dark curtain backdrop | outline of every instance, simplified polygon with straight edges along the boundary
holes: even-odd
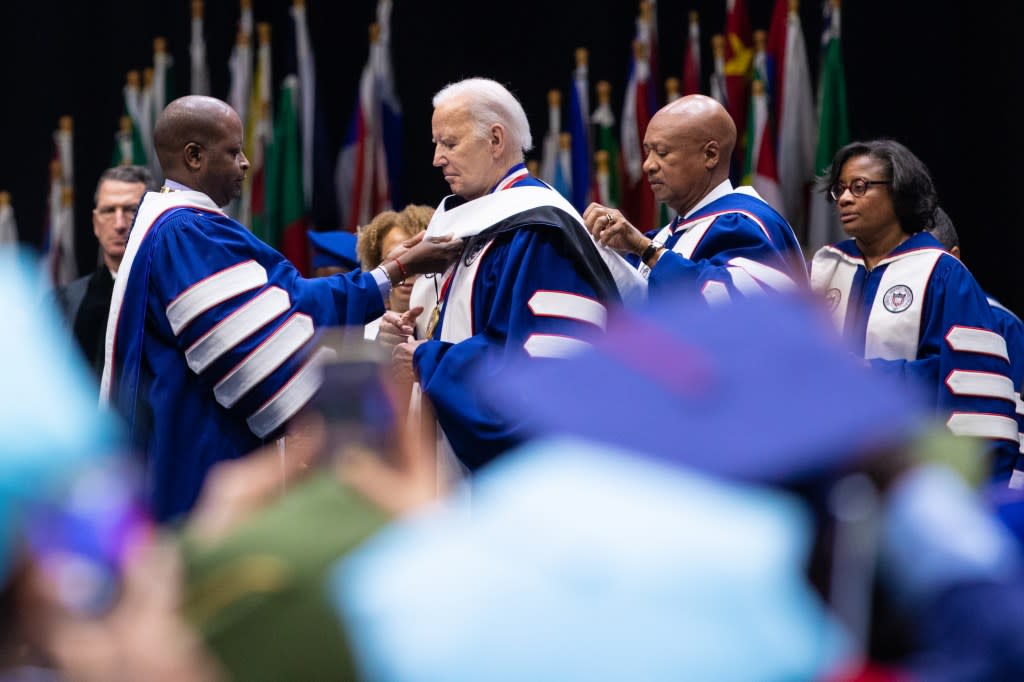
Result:
[[[1024,222],[1021,158],[1024,151],[1024,110],[1019,93],[1024,71],[1024,4],[1018,0],[987,2],[848,0],[843,7],[843,36],[851,123],[855,139],[888,135],[905,143],[927,163],[935,178],[942,202],[960,230],[965,259],[985,288],[1018,310],[1024,310],[1024,296],[1019,288]],[[150,65],[153,36],[166,35],[175,61],[179,91],[188,86],[189,1],[101,0],[9,0],[0,7],[0,79],[4,95],[0,109],[0,189],[11,190],[23,241],[37,245],[41,238],[51,149],[50,134],[62,113],[75,119],[76,217],[79,265],[84,271],[96,262],[89,212],[95,180],[108,163],[122,105],[121,89],[126,71]],[[430,96],[447,82],[471,75],[486,75],[507,83],[524,101],[538,143],[546,127],[546,92],[551,88],[567,89],[576,46],[590,48],[590,79],[612,81],[616,108],[621,106],[637,2],[581,0],[489,4],[465,0],[439,2],[396,0],[393,15],[393,55],[398,91],[404,111],[404,180],[408,201],[435,204],[447,188],[430,162]],[[327,154],[333,159],[340,144],[367,52],[367,26],[374,18],[374,0],[307,0],[322,108],[330,127]],[[661,76],[679,75],[689,9],[701,11],[706,76],[710,35],[723,29],[725,0],[659,2]],[[237,29],[238,3],[228,0],[207,0],[205,31],[213,94],[224,98],[228,87],[227,59]],[[274,25],[275,89],[290,64],[288,1],[252,0],[256,18]],[[818,2],[804,2],[801,11],[812,69],[816,72],[821,19]],[[754,26],[767,28],[773,0],[747,0]],[[332,219],[330,208],[318,207],[319,222],[327,228]]]

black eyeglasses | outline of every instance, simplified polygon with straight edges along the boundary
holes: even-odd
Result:
[[[861,177],[857,177],[849,184],[838,182],[832,186],[828,187],[828,196],[832,198],[834,202],[838,202],[840,197],[842,197],[844,192],[849,188],[850,194],[856,197],[862,197],[867,194],[867,188],[873,184],[892,184],[892,180],[868,180]]]
[[[835,201],[837,201],[848,188],[854,197],[864,197],[870,185],[886,185],[891,184],[891,181],[877,180],[869,180],[862,178],[855,178],[849,185],[839,182],[835,183],[829,190],[829,195]]]

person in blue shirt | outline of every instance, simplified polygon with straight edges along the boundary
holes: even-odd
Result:
[[[318,332],[323,327],[362,324],[382,314],[390,287],[408,275],[443,270],[462,247],[458,242],[409,241],[374,270],[307,280],[282,256],[220,210],[238,195],[250,165],[242,150],[242,125],[232,107],[212,97],[188,96],[170,103],[155,123],[154,143],[166,180],[163,190],[144,195],[132,228],[113,294],[107,328],[101,396],[115,406],[129,425],[132,445],[146,458],[148,502],[157,521],[167,521],[191,509],[209,468],[218,461],[240,457],[282,434],[287,422],[318,390],[312,353]]]
[[[709,97],[693,94],[666,105],[651,120],[644,137],[645,160],[642,166],[655,198],[675,211],[679,216],[659,230],[647,225],[635,227],[617,210],[593,202],[583,213],[587,226],[598,241],[623,252],[648,280],[652,296],[662,293],[699,293],[710,303],[718,303],[753,294],[807,287],[806,268],[797,239],[788,223],[749,186],[734,188],[729,179],[729,163],[736,141],[736,126],[723,106]]]
[[[892,140],[853,142],[838,151],[824,179],[849,239],[823,248],[812,259],[811,287],[824,297],[836,324],[857,354],[866,359],[875,370],[892,374],[927,391],[936,414],[954,434],[988,439],[994,452],[993,479],[1008,482],[1018,455],[1019,441],[1007,343],[999,333],[987,298],[969,271],[925,230],[932,224],[937,203],[935,189],[926,167],[909,149]]]

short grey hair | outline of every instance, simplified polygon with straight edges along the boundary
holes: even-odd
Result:
[[[528,120],[522,105],[508,89],[496,81],[484,78],[475,77],[449,84],[436,93],[432,100],[435,109],[457,98],[464,97],[468,100],[469,113],[475,122],[478,131],[482,137],[489,137],[492,124],[499,124],[503,126],[511,148],[520,150],[524,154],[534,148]]]
[[[134,184],[139,183],[144,184],[147,191],[153,190],[153,178],[150,172],[146,167],[135,165],[124,165],[109,168],[102,173],[97,183],[94,195],[94,206],[98,201],[98,197],[101,186],[106,181],[117,181]]]

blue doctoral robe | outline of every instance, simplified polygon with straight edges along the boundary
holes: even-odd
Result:
[[[1024,453],[1024,404],[1021,400],[1021,394],[1024,389],[1024,324],[1019,317],[991,296],[987,297],[995,322],[995,330],[1002,335],[1006,343],[1010,365],[1009,375],[1014,387],[1016,414],[1019,435],[1021,442],[1021,452]],[[1014,487],[1024,488],[1024,454],[1019,454],[1013,477]]]
[[[443,303],[438,324],[431,339],[417,348],[413,361],[423,392],[428,396],[443,432],[460,462],[472,472],[523,438],[522,429],[493,412],[473,391],[471,378],[495,373],[510,360],[520,357],[560,357],[585,345],[585,338],[603,330],[607,305],[621,301],[615,279],[602,256],[572,208],[543,182],[526,175],[522,165],[510,169],[508,177],[519,174],[512,190],[499,184],[493,192],[515,192],[520,188],[543,189],[550,197],[550,205],[531,205],[495,224],[479,226],[452,274],[453,291]],[[441,209],[453,210],[463,203],[458,197],[449,197]]]
[[[652,296],[662,293],[689,292],[702,295],[711,303],[723,302],[739,296],[807,287],[807,272],[798,241],[786,220],[765,202],[741,188],[711,202],[684,219],[680,217],[662,229],[649,232],[648,236],[663,244],[667,248],[650,272],[648,279]],[[635,255],[631,261],[643,269]]]
[[[148,503],[155,518],[163,522],[191,509],[209,469],[219,461],[240,457],[277,436],[290,417],[306,404],[319,385],[315,372],[309,370],[318,329],[323,327],[363,323],[383,314],[383,298],[372,274],[359,272],[305,280],[286,259],[216,208],[205,194],[184,191],[144,196],[115,288],[108,329],[103,391],[128,422],[134,447],[146,457]]]
[[[924,389],[939,416],[955,434],[987,438],[994,450],[993,479],[1008,480],[1018,455],[1019,440],[1007,347],[983,292],[967,268],[949,253],[927,232],[915,233],[868,272],[853,238],[822,249],[813,258],[811,277],[813,289],[825,296],[836,323],[856,353],[868,360],[875,370],[888,373]]]

